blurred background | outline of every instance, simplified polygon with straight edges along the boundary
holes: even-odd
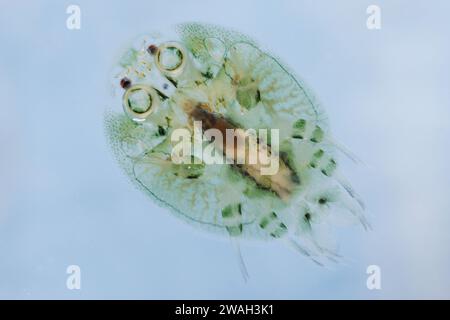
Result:
[[[450,173],[449,156],[450,120],[449,1],[338,1],[178,1],[12,1],[0,0],[0,200],[0,299],[80,299],[103,298],[172,299],[309,299],[450,298]],[[250,274],[248,283],[243,281],[230,243],[198,232],[169,214],[132,186],[113,159],[104,134],[103,117],[109,98],[108,77],[121,49],[138,35],[188,21],[211,22],[241,31],[253,37],[277,54],[312,87],[328,112],[334,136],[363,160],[364,166],[342,160],[344,172],[365,200],[374,231],[365,232],[356,227],[338,231],[341,252],[347,263],[325,268],[320,268],[281,243],[242,243],[242,249]],[[68,30],[66,9],[71,3],[81,7],[81,30]],[[368,30],[366,8],[373,3],[381,8],[381,30]],[[70,264],[81,267],[81,290],[68,290],[66,269]],[[368,290],[366,267],[377,264],[381,270],[381,290]]]

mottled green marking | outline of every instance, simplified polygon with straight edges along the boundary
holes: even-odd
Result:
[[[205,168],[205,164],[199,159],[196,159],[193,155],[191,158],[191,163],[187,164],[175,164],[171,165],[173,166],[174,175],[180,177],[190,179],[196,179],[200,177],[203,173]],[[200,162],[201,163],[196,163],[196,162]]]
[[[314,143],[319,143],[323,141],[325,133],[321,127],[317,125],[310,121],[303,119],[298,119],[293,125],[293,132],[292,137],[295,139],[308,140]]]
[[[287,232],[287,226],[282,222],[280,220],[275,212],[272,212],[262,217],[259,223],[259,227],[267,232],[271,237],[275,238],[279,238],[286,234]]]
[[[324,150],[320,149],[314,153],[313,156],[312,161],[311,159],[310,165],[312,168],[316,168],[319,162],[320,161],[324,154]]]
[[[242,221],[242,216],[241,205],[240,203],[238,204],[233,204],[226,207],[222,210],[222,217],[226,226],[227,231],[228,231],[231,236],[239,236],[242,232],[243,228]]]
[[[304,137],[305,130],[306,124],[306,120],[304,119],[300,119],[296,121],[293,126],[294,131],[293,134],[293,138],[299,139],[303,139]]]
[[[337,164],[335,160],[334,159],[330,159],[326,166],[323,168],[321,170],[322,173],[327,176],[331,176],[334,172],[336,170]]]
[[[318,143],[322,141],[324,137],[324,133],[322,129],[318,126],[316,126],[314,130],[311,138],[310,139],[311,142]]]

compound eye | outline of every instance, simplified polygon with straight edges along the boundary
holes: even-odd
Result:
[[[156,64],[158,68],[162,72],[169,75],[176,75],[182,71],[184,67],[186,59],[186,55],[185,51],[178,43],[170,42],[161,45],[158,49],[156,56]]]
[[[139,122],[144,121],[150,114],[154,112],[157,107],[159,103],[159,99],[157,93],[153,88],[143,85],[135,85],[129,88],[128,88],[123,97],[123,106],[126,113],[132,120]]]

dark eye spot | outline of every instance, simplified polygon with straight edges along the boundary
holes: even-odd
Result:
[[[327,203],[327,199],[322,197],[323,198],[319,198],[318,201],[318,203],[322,205]]]
[[[309,222],[311,218],[311,214],[310,213],[306,213],[304,216],[305,220],[308,222]]]
[[[125,77],[121,79],[120,84],[123,89],[126,89],[130,87],[131,85],[131,80]]]
[[[158,49],[156,45],[153,44],[149,46],[147,50],[150,54],[154,55],[156,53]]]

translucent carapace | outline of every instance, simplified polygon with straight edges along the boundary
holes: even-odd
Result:
[[[367,227],[362,203],[339,171],[337,156],[340,148],[331,136],[326,115],[310,91],[287,67],[247,36],[217,26],[198,24],[182,24],[170,31],[141,37],[121,56],[113,75],[114,101],[106,121],[109,140],[117,160],[130,179],[143,191],[171,212],[194,226],[238,240],[244,238],[284,241],[318,263],[328,259],[335,260],[337,256],[331,236],[333,227],[339,222],[358,222]],[[252,142],[259,156],[264,152],[277,160],[276,172],[262,173],[262,162],[250,163],[248,156],[238,157],[239,151],[248,151]],[[193,133],[187,139],[199,148],[189,147],[189,154],[183,153],[184,162],[176,158],[173,152],[178,138],[186,133]],[[226,139],[227,130],[232,130],[249,143],[239,146]],[[218,156],[226,161],[216,161]]]

